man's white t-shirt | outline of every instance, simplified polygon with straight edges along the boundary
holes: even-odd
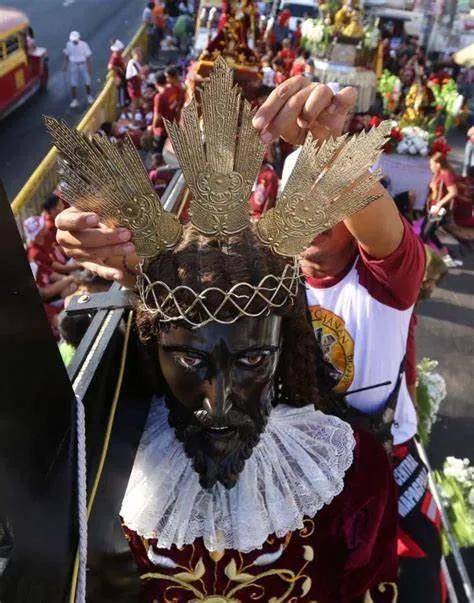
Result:
[[[262,70],[263,77],[262,81],[262,85],[273,88],[276,86],[275,77],[276,77],[276,73],[272,68],[268,66],[269,67],[263,67]]]
[[[141,64],[137,61],[134,59],[130,59],[127,64],[126,71],[126,79],[128,80],[136,77],[139,76],[141,69]]]
[[[80,41],[76,44],[70,41],[68,41],[64,50],[64,53],[68,58],[71,63],[81,63],[86,62],[87,59],[92,56],[92,53],[89,46],[85,41],[79,40]]]
[[[361,248],[353,261],[341,274],[321,279],[308,278],[306,282],[306,296],[315,334],[332,369],[332,375],[336,382],[335,391],[343,393],[389,381],[389,385],[346,396],[346,400],[352,406],[366,413],[376,412],[383,407],[396,383],[401,362],[407,351],[407,342],[413,309],[424,272],[425,256],[422,243],[406,222],[404,234],[400,247],[386,258],[379,260],[370,257]],[[408,391],[404,374],[400,388],[392,431],[395,445],[412,438],[417,429],[416,412]],[[282,181],[286,181],[293,168],[298,151],[288,157],[285,163]]]
[[[142,21],[148,24],[152,24],[153,20],[152,10],[148,7],[148,6],[144,8],[142,15]]]

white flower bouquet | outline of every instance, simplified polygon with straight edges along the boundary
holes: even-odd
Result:
[[[404,137],[397,146],[397,152],[400,154],[405,154],[427,156],[429,152],[429,132],[417,126],[409,126],[402,128],[401,132]]]
[[[315,55],[319,55],[325,52],[329,44],[329,28],[323,19],[306,19],[303,23],[301,28],[302,38],[302,46],[313,54]]]
[[[417,365],[417,405],[419,422],[418,427],[418,432],[423,445],[426,447],[428,443],[430,433],[433,425],[436,421],[441,403],[445,398],[447,394],[446,383],[443,377],[438,373],[433,371],[438,365],[438,361],[427,358],[423,358],[421,362]]]
[[[435,477],[439,491],[455,537],[459,547],[469,547],[474,545],[474,467],[472,467],[468,458],[460,459],[449,455],[445,461],[442,471],[435,471]],[[449,547],[444,537],[443,546],[445,553],[449,552]]]

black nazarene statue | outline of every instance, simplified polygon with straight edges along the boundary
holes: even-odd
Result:
[[[134,320],[142,342],[136,351],[150,370],[149,395],[134,370],[118,404],[115,423],[105,439],[107,454],[89,517],[88,582],[87,602],[177,602],[316,601],[320,603],[391,602],[396,601],[396,500],[389,462],[383,447],[365,432],[352,429],[349,424],[325,412],[331,385],[309,321],[296,258],[315,235],[371,202],[376,177],[368,172],[385,140],[386,125],[358,139],[338,138],[317,146],[309,136],[275,209],[266,213],[255,228],[249,224],[248,199],[265,150],[251,124],[251,110],[232,83],[232,72],[219,59],[201,95],[202,133],[195,101],[184,109],[183,127],[166,124],[193,199],[190,210],[191,222],[183,227],[175,216],[163,212],[133,146],[126,140],[121,151],[105,138],[88,139],[53,120],[46,121],[64,160],[64,198],[79,208],[98,213],[103,221],[131,228],[138,254],[143,260],[137,286],[140,298]]]

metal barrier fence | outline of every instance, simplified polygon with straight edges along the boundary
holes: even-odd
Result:
[[[22,223],[25,218],[39,212],[41,205],[55,189],[59,181],[57,166],[57,150],[52,148],[37,167],[13,201],[11,206],[21,233],[22,231]],[[80,131],[86,133],[95,133],[103,122],[116,120],[117,114],[118,91],[113,78],[110,73],[102,90],[76,128]],[[146,25],[142,24],[124,51],[124,56],[126,60],[130,57],[132,49],[139,45],[146,54],[147,46],[147,36]]]

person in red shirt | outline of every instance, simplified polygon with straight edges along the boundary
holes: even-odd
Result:
[[[64,208],[64,203],[55,196],[51,196],[44,205],[45,208],[41,216],[33,216],[24,220],[23,227],[27,242],[27,254],[30,262],[35,262],[38,268],[37,273],[37,284],[43,286],[59,279],[59,275],[68,274],[80,268],[79,264],[73,260],[68,260],[56,241],[56,228],[54,222],[55,218]]]
[[[56,231],[55,220],[57,215],[65,208],[65,204],[59,196],[54,193],[53,192],[42,205],[42,211],[41,216],[43,216],[46,233],[47,244],[53,247],[56,243]]]
[[[161,111],[163,107],[162,96],[166,88],[167,83],[167,79],[164,72],[158,72],[155,77],[155,81],[156,93],[153,102],[153,114],[152,129],[154,140],[154,149],[161,155],[166,138],[166,134]]]
[[[122,54],[125,47],[123,43],[118,39],[111,45],[110,49],[112,53],[109,59],[108,66],[108,71],[113,73],[114,80],[118,90],[120,106],[124,107],[126,99],[126,80],[125,76],[126,72],[126,64]]]
[[[257,177],[256,188],[251,194],[249,201],[251,209],[252,220],[258,220],[262,214],[275,205],[279,186],[279,180],[278,175],[274,167],[267,159],[264,162]]]
[[[310,58],[311,54],[308,50],[304,50],[299,52],[299,56],[295,60],[292,66],[290,73],[290,77],[297,75],[302,75],[306,73],[307,63]]]
[[[377,184],[377,200],[317,237],[301,256],[300,266],[306,277],[307,300],[315,334],[322,347],[327,361],[333,367],[334,391],[340,395],[346,420],[364,423],[392,450],[394,477],[398,487],[399,528],[398,549],[401,570],[398,584],[400,601],[407,603],[440,603],[445,600],[441,572],[441,541],[439,529],[439,514],[428,487],[428,471],[420,457],[414,439],[417,428],[416,413],[407,388],[413,381],[413,308],[418,296],[424,272],[425,256],[422,243],[399,213],[393,200],[381,185]],[[286,81],[283,88],[275,91],[254,116],[253,124],[261,133],[262,141],[267,144],[281,138],[295,145],[301,144],[309,130],[318,139],[342,134],[345,119],[357,95],[353,88],[344,88],[336,94],[327,86],[309,83],[306,78],[298,76]],[[392,420],[385,420],[389,408]]]
[[[63,210],[66,206],[61,198],[53,192],[43,204],[41,216],[44,221],[44,236],[41,246],[44,251],[49,257],[48,262],[50,261],[54,272],[60,274],[69,274],[81,268],[77,262],[67,258],[59,246],[56,241],[56,235],[57,229],[55,223],[56,218]]]
[[[176,67],[170,67],[166,70],[167,86],[168,90],[167,90],[169,110],[170,117],[167,119],[174,120],[178,120],[180,116],[181,110],[184,104],[185,96],[184,88],[181,82],[178,71]]]
[[[164,5],[159,1],[155,1],[154,9],[152,9],[152,19],[154,26],[154,31],[157,49],[159,49],[162,39],[163,41],[166,24],[166,14]]]
[[[275,73],[274,81],[276,86],[284,82],[288,77],[284,66],[283,59],[278,58],[273,61],[273,69]]]
[[[35,278],[38,286],[45,286],[54,281],[52,262],[50,251],[51,251],[50,242],[47,229],[45,223],[45,218],[42,216],[31,216],[24,221],[23,225],[23,229],[27,242],[27,253],[28,261],[35,264],[37,268]]]
[[[52,244],[50,231],[47,226],[44,216],[32,216],[23,221],[23,230],[25,234],[27,242],[26,252],[28,257],[28,261],[35,262],[38,268],[36,280],[39,285],[47,285],[58,279],[60,274],[69,274],[80,267],[75,261],[68,262],[57,243]],[[56,248],[59,253],[58,256],[55,252]]]
[[[437,152],[430,159],[430,168],[433,174],[433,177],[430,184],[430,193],[427,202],[427,214],[422,229],[421,238],[427,243],[432,243],[441,254],[443,260],[447,266],[451,268],[462,265],[462,261],[452,258],[447,249],[440,240],[436,233],[439,227],[446,223],[452,213],[453,206],[458,193],[456,181],[456,176],[444,154]]]
[[[131,101],[130,110],[134,116],[142,104],[142,83],[143,75],[142,77],[143,63],[143,50],[139,47],[133,48],[132,57],[128,62],[126,70],[127,90]]]
[[[32,216],[26,219],[23,224],[23,229],[27,242],[27,257],[41,297],[44,302],[44,308],[54,334],[58,335],[56,318],[63,307],[63,298],[67,295],[71,294],[78,288],[73,276],[62,274],[56,268],[64,267],[54,259],[48,228],[45,222],[45,216],[40,216]]]
[[[110,49],[112,53],[109,59],[108,66],[108,70],[113,72],[116,77],[121,80],[125,78],[126,66],[122,53],[125,47],[123,43],[118,39],[111,45]]]
[[[284,70],[287,77],[290,74],[293,64],[296,58],[296,53],[291,47],[291,42],[289,38],[285,38],[282,43],[282,49],[278,53],[277,57],[283,61]]]
[[[293,34],[293,45],[295,49],[299,50],[300,48],[302,33],[301,28],[302,22],[301,20],[297,20],[296,27],[296,29]]]
[[[157,153],[162,153],[164,144],[167,136],[164,125],[163,118],[171,122],[179,120],[181,110],[184,104],[185,94],[184,89],[179,80],[177,68],[171,67],[166,70],[166,75],[162,73],[157,74],[156,79],[157,94],[155,96],[154,101],[153,120],[152,124],[155,149]]]

